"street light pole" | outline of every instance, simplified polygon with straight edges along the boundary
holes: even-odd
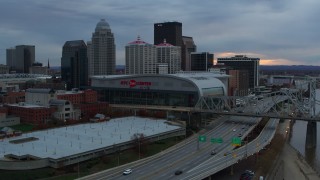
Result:
[[[139,160],[140,158],[140,138],[138,139],[139,147]]]

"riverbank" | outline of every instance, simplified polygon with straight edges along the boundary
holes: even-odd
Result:
[[[278,180],[301,180],[305,179],[310,180],[320,180],[320,178],[316,171],[314,171],[312,167],[308,164],[302,155],[297,151],[286,141],[285,142],[283,148],[281,152],[274,162],[274,166],[268,174],[267,179]],[[283,123],[279,124],[278,130],[277,133],[281,135],[287,140],[290,129],[287,127],[291,127],[289,125],[289,120],[287,120]]]

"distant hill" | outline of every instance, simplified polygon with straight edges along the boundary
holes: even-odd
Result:
[[[260,73],[266,75],[270,75],[274,74],[281,75],[288,75],[303,76],[307,76],[305,75],[312,76],[319,76],[320,74],[320,66],[310,66],[300,65],[296,65],[290,66],[282,65],[280,66],[260,66]]]
[[[283,70],[288,71],[286,70],[297,71],[309,71],[309,70],[311,71],[320,70],[320,66],[314,66],[298,65],[291,65],[293,66],[283,65],[269,66],[261,65],[260,68],[260,70],[267,71],[279,71]]]

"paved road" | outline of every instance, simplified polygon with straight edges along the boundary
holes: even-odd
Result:
[[[244,157],[244,153],[248,154],[253,153],[258,150],[257,147],[270,136],[271,135],[264,135],[265,131],[255,140],[246,146],[246,148],[239,148],[231,152],[231,150],[235,147],[231,145],[231,138],[241,136],[242,140],[254,127],[259,122],[261,118],[254,117],[234,116],[223,116],[224,122],[203,134],[207,137],[207,143],[199,143],[197,139],[187,142],[183,145],[169,152],[151,158],[143,163],[138,163],[135,165],[129,166],[133,169],[133,173],[127,176],[122,175],[123,169],[129,167],[118,168],[116,168],[95,174],[81,179],[162,179],[179,179],[184,178],[189,179],[193,177],[198,177],[199,174],[207,174],[204,172],[209,172],[214,166],[217,171],[229,166],[237,161],[240,156]],[[210,138],[221,138],[225,141],[221,144],[210,144]],[[270,108],[266,106],[266,103],[255,105],[257,109],[265,108],[265,112]],[[173,173],[178,170],[183,171],[182,175],[177,176]],[[213,156],[209,154],[213,150],[217,151],[217,155]],[[228,151],[232,153],[226,156],[223,155]],[[252,108],[244,111],[251,111],[256,110]],[[274,119],[272,125],[275,125]],[[273,104],[268,102],[268,105]],[[201,172],[198,170],[203,169]],[[269,124],[265,129],[268,128]]]

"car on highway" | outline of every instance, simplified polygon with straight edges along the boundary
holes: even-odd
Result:
[[[182,170],[177,170],[176,172],[175,170],[175,175],[179,175],[182,174]]]
[[[132,173],[132,169],[127,169],[123,171],[123,175],[128,175]]]
[[[216,153],[215,149],[214,151],[213,149],[210,154],[213,155],[217,154]]]

